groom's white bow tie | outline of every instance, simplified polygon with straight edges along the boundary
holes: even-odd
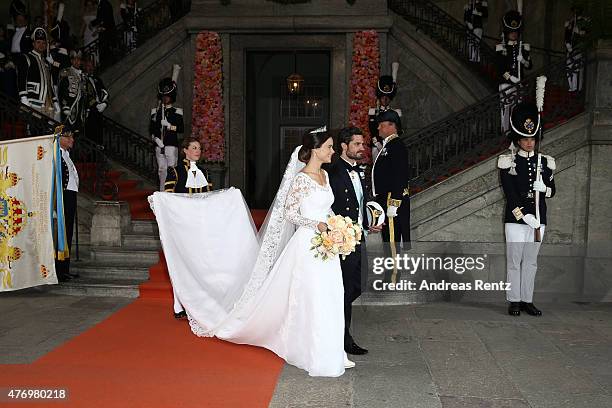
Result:
[[[190,161],[190,166],[187,173],[187,179],[185,187],[190,188],[200,188],[204,187],[208,185],[208,183],[204,175],[200,169],[199,169],[194,161]]]

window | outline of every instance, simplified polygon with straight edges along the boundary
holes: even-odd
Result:
[[[303,90],[298,94],[290,94],[285,81],[281,85],[281,92],[280,105],[281,119],[302,119],[306,118],[313,119],[319,119],[323,117],[324,111],[323,102],[326,97],[325,92],[325,87],[321,85],[307,85],[303,86]]]

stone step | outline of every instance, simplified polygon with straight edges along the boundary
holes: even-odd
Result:
[[[91,247],[91,253],[90,260],[100,264],[102,266],[110,264],[121,264],[142,267],[147,267],[155,264],[159,262],[159,250],[139,249],[140,250],[112,247]]]
[[[161,244],[159,239],[156,235],[148,234],[140,234],[128,233],[130,234],[125,234],[122,238],[123,243],[122,247],[116,247],[122,249],[132,249],[136,250],[145,249],[156,250],[161,249]],[[79,234],[79,242],[82,248],[84,246],[89,246],[90,242],[90,233],[84,234]]]
[[[123,280],[101,279],[86,278],[82,277],[48,287],[48,292],[56,294],[80,296],[118,297],[137,298],[139,295],[139,284],[143,281],[139,280]]]
[[[159,234],[157,223],[155,220],[133,220],[131,224],[132,232],[136,234],[153,234],[157,237]]]
[[[71,273],[75,273],[80,274],[81,278],[94,279],[133,280],[139,280],[144,281],[149,279],[149,274],[148,267],[127,265],[122,263],[112,264],[102,264],[99,262],[83,261],[71,262]]]
[[[123,235],[122,239],[123,243],[123,247],[128,248],[141,249],[145,249],[156,250],[161,249],[161,243],[159,239],[156,235],[148,234],[137,234],[132,233]]]
[[[362,293],[361,295],[353,304],[358,305],[383,306],[399,305],[422,304],[437,301],[447,300],[448,294],[442,291],[408,291],[410,290],[403,291],[391,292],[387,291],[383,292],[374,292],[372,288],[370,291]]]

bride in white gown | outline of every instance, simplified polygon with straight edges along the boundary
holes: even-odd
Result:
[[[309,375],[335,377],[343,374],[346,367],[355,366],[346,357],[344,350],[344,319],[343,286],[340,262],[337,256],[327,260],[314,257],[310,242],[318,228],[323,230],[334,199],[327,175],[320,167],[331,160],[333,142],[326,132],[317,131],[306,134],[303,145],[294,151],[278,192],[257,240],[248,209],[236,188],[209,193],[196,197],[156,193],[150,199],[155,212],[173,286],[187,312],[192,331],[198,336],[213,336],[236,343],[260,346],[271,350],[291,364],[307,371]]]

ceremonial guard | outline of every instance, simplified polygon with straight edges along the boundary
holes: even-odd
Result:
[[[365,173],[357,162],[363,159],[366,148],[362,131],[354,126],[340,130],[336,142],[336,154],[331,164],[323,167],[328,173],[330,185],[334,194],[332,209],[335,214],[351,218],[353,222],[361,226],[364,231],[368,230],[368,222],[366,204],[368,195],[365,182]],[[341,260],[341,264],[344,289],[344,304],[345,324],[344,349],[348,354],[359,355],[366,354],[368,350],[357,345],[350,332],[352,312],[352,303],[362,294],[362,267],[367,268],[366,233],[364,233],[360,244],[355,251]],[[377,233],[382,228],[372,225],[368,231]]]
[[[87,111],[86,128],[86,135],[97,143],[102,143],[102,114],[107,107],[109,102],[109,94],[102,81],[95,73],[95,63],[93,55],[87,55],[83,62],[83,69],[85,76],[87,101],[86,102]]]
[[[68,125],[64,125],[59,140],[61,155],[61,162],[63,193],[63,212],[68,250],[68,254],[71,253],[74,224],[77,207],[77,196],[79,185],[79,178],[77,170],[70,156],[70,151],[74,144],[74,137],[77,132]],[[63,260],[56,260],[55,264],[58,280],[62,282],[78,277],[80,275],[70,273],[70,256]]]
[[[59,91],[57,88],[59,85],[61,71],[71,66],[71,58],[68,51],[70,48],[70,30],[68,25],[63,19],[64,9],[65,7],[63,3],[59,3],[55,22],[53,26],[49,31],[50,40],[49,43],[49,49],[47,57],[47,62],[49,63],[54,85],[59,96]]]
[[[534,316],[540,316],[542,312],[533,305],[534,282],[537,269],[537,258],[547,223],[547,212],[546,199],[555,196],[555,186],[553,175],[555,168],[555,161],[552,157],[539,153],[539,141],[541,140],[542,128],[541,110],[533,104],[521,103],[516,106],[512,113],[511,122],[511,137],[518,146],[518,152],[513,151],[509,154],[501,155],[498,159],[501,182],[506,201],[504,222],[505,228],[507,267],[507,282],[511,285],[505,296],[509,304],[508,314],[518,316],[522,311]]]
[[[63,69],[60,74],[59,89],[59,96],[63,121],[68,124],[74,129],[81,130],[85,122],[87,116],[86,101],[87,101],[85,77],[81,70],[81,52],[74,50],[70,52],[71,67]]]
[[[137,20],[139,9],[137,8],[135,0],[126,0],[121,2],[120,7],[120,12],[124,25],[123,41],[126,47],[129,51],[133,51],[137,46]]]
[[[584,76],[584,56],[582,52],[574,52],[576,46],[583,42],[587,33],[587,29],[590,19],[582,15],[582,9],[579,7],[571,7],[572,14],[571,18],[566,21],[564,34],[565,44],[567,51],[567,72],[569,88],[567,89],[571,92],[582,91]]]
[[[176,193],[201,193],[210,191],[211,186],[207,179],[207,171],[197,163],[200,159],[201,155],[201,144],[197,138],[191,137],[186,137],[182,143],[182,151],[185,157],[179,165],[168,168],[168,172],[165,184],[165,192]],[[185,311],[176,292],[173,287],[173,305],[174,317],[178,320],[187,316]]]
[[[164,191],[165,182],[168,170],[168,168],[176,166],[178,158],[178,135],[184,131],[183,110],[172,105],[176,101],[177,89],[177,85],[176,81],[180,68],[178,65],[174,65],[172,78],[165,78],[160,81],[158,87],[158,97],[159,101],[158,106],[151,110],[149,131],[152,139],[156,144],[155,152],[158,165],[158,170],[160,185],[160,191]]]
[[[369,120],[369,129],[372,142],[372,158],[373,160],[382,148],[382,141],[379,137],[378,130],[378,123],[377,118],[379,114],[390,109],[395,110],[400,118],[402,115],[401,109],[397,109],[391,108],[390,104],[396,95],[397,91],[397,75],[399,67],[399,63],[395,61],[392,65],[392,75],[383,75],[378,79],[376,89],[377,103],[375,107],[371,107],[368,112]]]
[[[7,24],[7,28],[10,29],[15,28],[11,25],[16,23],[17,17],[19,15],[23,16],[27,16],[27,8],[25,4],[22,0],[12,0],[9,6],[9,13],[11,17],[11,23]]]
[[[532,68],[532,62],[530,56],[530,45],[522,41],[521,36],[523,20],[520,12],[513,10],[506,13],[503,18],[503,27],[502,42],[496,46],[497,60],[499,79],[499,86],[501,105],[501,126],[503,134],[507,134],[510,128],[509,122],[511,109],[516,104],[516,84],[520,83],[524,77],[523,70]]]
[[[100,57],[101,63],[108,63],[108,59],[113,57],[113,47],[115,47],[115,39],[116,29],[113,8],[109,0],[97,0],[98,4],[96,18],[91,21],[91,26],[95,28],[98,33],[99,46],[100,50]]]
[[[483,33],[484,20],[488,17],[488,2],[481,0],[469,0],[471,1],[464,6],[464,22],[465,22],[468,34],[467,41],[468,47],[469,61],[474,62],[480,62],[480,44]]]
[[[410,210],[408,154],[405,146],[399,137],[402,131],[401,120],[398,114],[395,110],[390,109],[378,115],[378,127],[379,135],[382,140],[382,148],[374,160],[372,167],[372,193],[375,199],[384,210],[388,219],[382,230],[382,238],[384,243],[390,243],[384,246],[386,255],[394,258],[400,249],[409,249],[411,245],[410,240]],[[397,282],[397,267],[385,275],[385,281]]]
[[[10,54],[14,55],[29,52],[32,48],[32,40],[31,36],[32,32],[28,24],[28,19],[26,5],[19,0],[11,2],[10,9],[10,13],[12,18],[13,24],[7,24],[7,39],[10,39]]]
[[[45,58],[47,47],[47,34],[44,29],[39,27],[34,30],[32,34],[33,48],[30,52],[20,55],[17,59],[17,69],[18,87],[21,103],[34,109],[51,118],[59,120],[60,109],[58,101],[55,94],[50,71],[48,63]]]

